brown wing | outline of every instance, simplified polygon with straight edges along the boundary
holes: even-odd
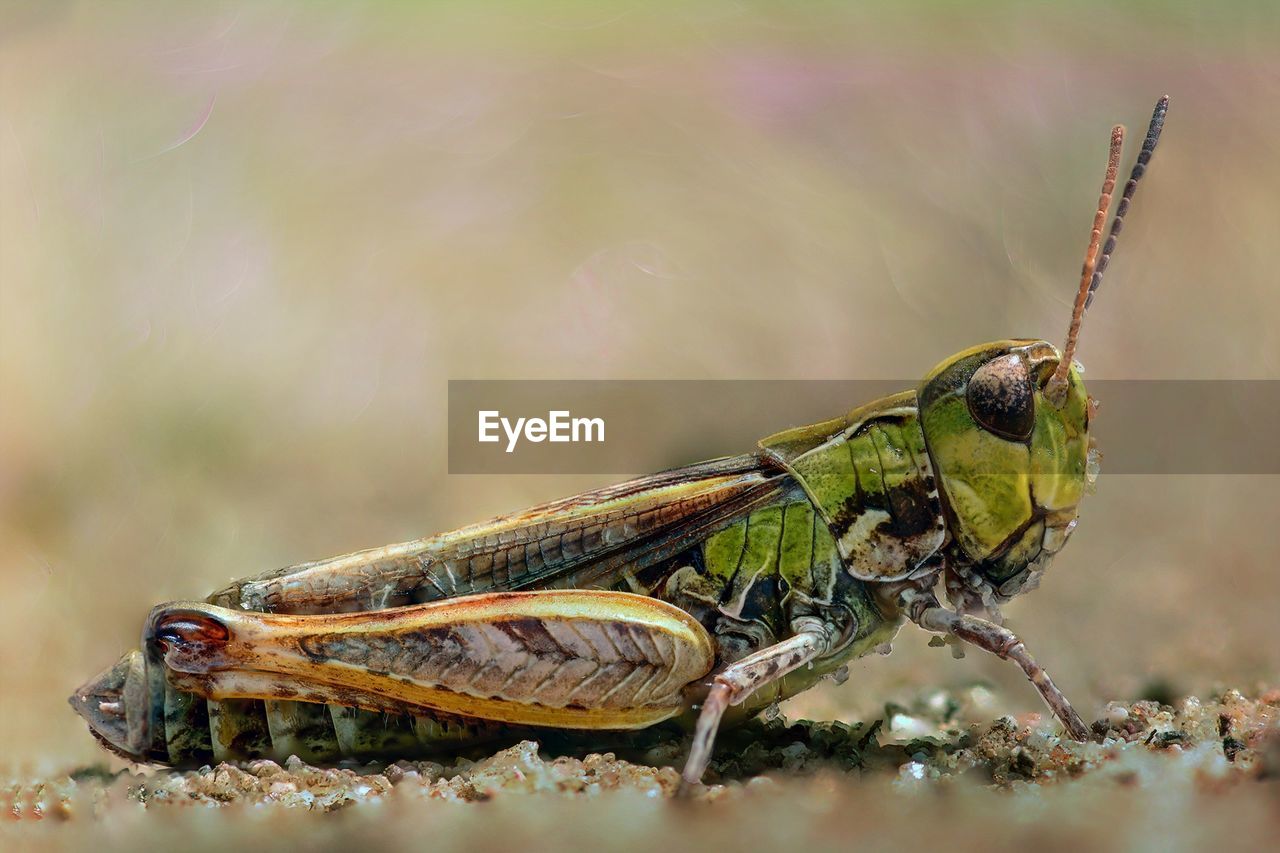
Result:
[[[636,571],[674,556],[758,506],[798,486],[779,466],[754,454],[695,464],[585,493],[437,536],[280,569],[236,582],[209,597],[211,603],[244,610],[287,613],[325,613],[374,610],[498,590],[603,587],[618,579],[622,570]]]

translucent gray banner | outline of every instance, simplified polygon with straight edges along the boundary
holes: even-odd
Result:
[[[752,451],[759,439],[783,429],[827,420],[878,398],[915,387],[916,381],[865,380],[815,381],[775,380],[450,380],[448,393],[449,471],[453,474],[644,474],[706,459]],[[1087,387],[1101,407],[1091,431],[1103,450],[1103,474],[1280,474],[1280,380],[1091,380]]]

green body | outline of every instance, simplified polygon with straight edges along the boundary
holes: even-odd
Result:
[[[713,639],[718,667],[794,635],[802,624],[818,622],[835,639],[827,655],[759,690],[731,715],[740,719],[814,684],[820,677],[891,639],[903,621],[902,590],[930,590],[941,578],[957,609],[990,609],[1022,589],[1066,540],[1086,481],[1088,401],[1076,370],[1057,399],[1044,391],[1059,354],[1045,342],[1005,341],[966,350],[933,370],[916,390],[884,398],[833,420],[769,436],[752,454],[707,462],[610,487],[439,536],[287,568],[234,583],[208,598],[210,603],[230,608],[287,613],[366,611],[499,591],[582,588],[621,590],[662,599],[693,615]],[[529,731],[482,720],[406,715],[284,700],[208,700],[173,688],[153,650],[150,659],[136,653],[90,684],[79,706],[92,723],[93,698],[125,693],[129,709],[146,708],[150,744],[137,751],[111,721],[93,727],[100,739],[132,756],[181,766],[235,758],[300,756],[309,760],[410,756]]]
[[[684,783],[700,778],[724,705],[743,699],[740,716],[801,690],[845,662],[889,640],[905,618],[1017,662],[1074,738],[1086,738],[1089,730],[1019,639],[999,625],[999,604],[1031,587],[1070,534],[1095,461],[1088,429],[1093,407],[1072,359],[1082,318],[1102,279],[1131,200],[1160,138],[1168,97],[1159,100],[1104,244],[1100,241],[1116,180],[1124,132],[1113,127],[1109,160],[1064,351],[1037,340],[1004,340],[966,350],[941,363],[913,390],[889,397],[837,419],[767,437],[755,452],[645,477],[430,538],[290,567],[233,583],[208,598],[216,609],[303,615],[383,610],[423,602],[446,603],[377,617],[304,619],[235,615],[243,625],[301,623],[327,637],[343,622],[342,644],[382,663],[352,686],[349,660],[306,650],[306,666],[259,671],[248,664],[272,650],[271,633],[249,633],[236,658],[216,657],[233,640],[224,620],[178,603],[153,609],[141,646],[77,690],[70,702],[106,746],[131,759],[187,765],[213,759],[298,755],[312,760],[410,755],[512,731],[497,723],[404,713],[442,707],[481,716],[592,729],[659,724],[702,705]],[[568,673],[553,701],[537,690],[565,672],[559,663],[515,698],[521,714],[492,703],[521,669],[497,669],[511,644],[521,652],[517,665],[564,648],[558,639],[530,641],[528,614],[508,609],[517,597],[583,604],[579,624],[639,630],[628,609],[673,611],[632,595],[554,595],[572,589],[614,590],[658,598],[680,609],[676,645],[646,661],[675,681],[657,715],[603,716],[614,699],[648,711],[654,703],[619,690],[640,669],[632,667],[616,686],[597,677],[642,644],[635,634],[606,634],[591,650],[592,669]],[[416,660],[368,626],[434,612],[444,644],[426,647]],[[502,679],[461,705],[453,701],[475,682],[448,678],[462,660]],[[461,648],[462,617],[481,605],[484,628],[512,632]],[[197,677],[229,662],[232,674],[260,681],[224,685]],[[309,667],[332,673],[325,692],[299,693]],[[187,688],[207,696],[271,696],[262,700],[206,700],[173,687],[183,674]],[[425,662],[439,666],[430,685],[415,685],[408,676]],[[337,705],[291,701],[298,695]],[[548,595],[498,595],[529,589]],[[652,692],[652,678],[632,687]],[[604,691],[583,700],[588,686]]]
[[[793,673],[734,711],[733,719],[743,719],[769,704],[802,691],[845,662],[891,639],[902,621],[896,616],[885,618],[867,585],[843,571],[843,562],[828,527],[802,490],[797,489],[733,522],[674,559],[640,573],[613,579],[607,588],[646,593],[675,604],[699,617],[721,646],[723,659],[735,659],[788,635],[792,622],[800,615],[837,611],[850,632],[839,654],[825,659],[820,666]],[[313,762],[437,753],[465,745],[530,732],[480,721],[388,714],[333,705],[267,700],[210,700],[165,686],[165,763],[188,766],[223,760],[268,757],[280,760],[294,754]]]

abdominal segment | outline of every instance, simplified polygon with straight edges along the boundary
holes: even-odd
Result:
[[[518,728],[431,712],[414,715],[311,702],[251,699],[211,699],[166,684],[164,736],[170,765],[188,768],[221,761],[267,758],[282,762],[292,755],[310,763],[331,763],[342,759],[411,758],[437,754],[518,734]]]

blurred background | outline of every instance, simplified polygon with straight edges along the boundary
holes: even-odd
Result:
[[[105,757],[64,702],[72,688],[134,646],[146,610],[161,600],[202,597],[234,576],[437,532],[604,483],[607,477],[446,475],[446,381],[452,378],[868,379],[918,376],[959,348],[1002,336],[1063,337],[1113,122],[1126,122],[1136,142],[1160,93],[1174,99],[1164,139],[1080,344],[1091,377],[1280,379],[1279,182],[1280,16],[1274,3],[887,3],[618,2],[333,4],[300,3],[4,3],[0,27],[0,767],[47,774]],[[1073,540],[1039,590],[1007,609],[1011,621],[1087,716],[1105,700],[1277,682],[1280,661],[1274,621],[1280,609],[1280,478],[1109,476],[1103,475]],[[959,662],[907,629],[892,656],[855,663],[850,680],[794,699],[787,712],[858,721],[935,687],[992,682],[1001,713],[1041,710],[1013,668],[978,654]],[[679,446],[726,454],[745,451],[700,435]],[[680,435],[679,412],[654,413],[654,433]],[[831,399],[832,416],[865,401]]]

